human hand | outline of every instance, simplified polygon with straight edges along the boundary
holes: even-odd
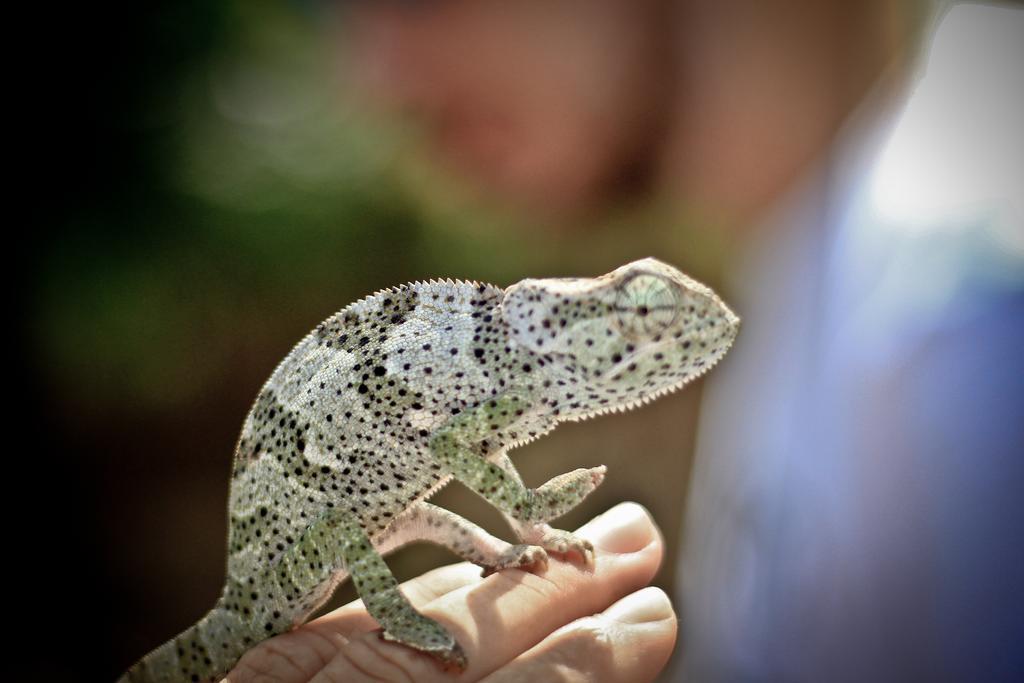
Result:
[[[659,589],[647,586],[663,558],[663,538],[646,510],[633,503],[622,503],[589,522],[576,532],[593,543],[595,552],[593,568],[552,558],[545,570],[535,573],[507,569],[482,579],[479,568],[466,562],[443,567],[406,582],[401,589],[415,607],[449,628],[466,652],[469,667],[460,674],[444,671],[435,659],[379,638],[379,627],[357,600],[290,632],[264,641],[244,655],[226,680],[230,683],[322,683],[376,681],[485,681],[489,683],[516,683],[521,681],[640,682],[652,680],[665,665],[676,641],[676,617],[667,596]]]

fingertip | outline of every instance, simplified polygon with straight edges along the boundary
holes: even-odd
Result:
[[[621,599],[606,610],[604,614],[608,618],[625,624],[634,625],[648,623],[654,623],[671,619],[675,622],[676,616],[670,600],[663,590],[657,587],[650,586],[635,592]]]
[[[622,554],[638,552],[656,542],[661,543],[660,532],[649,512],[642,506],[634,502],[625,502],[617,505],[589,522],[578,530],[579,535],[589,539],[596,547],[608,552]]]

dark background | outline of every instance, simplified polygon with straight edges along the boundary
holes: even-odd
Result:
[[[702,247],[662,228],[655,214],[631,214],[632,231],[594,229],[585,244],[502,210],[463,198],[445,178],[403,162],[416,139],[346,107],[338,92],[321,6],[299,3],[162,2],[116,7],[105,4],[59,8],[26,22],[34,48],[25,54],[33,69],[19,101],[27,107],[27,151],[23,177],[32,191],[27,277],[28,388],[27,472],[53,484],[30,498],[24,526],[42,550],[36,581],[53,597],[32,608],[41,624],[32,637],[41,649],[36,680],[112,680],[135,659],[199,618],[217,597],[223,575],[226,497],[231,454],[240,424],[259,386],[295,341],[331,312],[379,288],[415,279],[445,276],[488,280],[503,286],[526,276],[597,274],[654,252],[667,259],[687,242],[686,270],[702,278]],[[634,499],[650,507],[668,537],[668,560],[675,556],[699,386],[638,411],[565,428],[514,455],[531,485],[573,467],[606,463],[611,470],[606,485],[563,523],[569,529],[621,499]],[[400,552],[391,563],[401,580],[452,558],[441,550],[420,546]],[[508,538],[497,515],[454,484],[439,499]],[[674,562],[668,561],[656,583],[671,591]],[[346,586],[334,604],[352,596]],[[30,479],[13,486],[37,489]]]

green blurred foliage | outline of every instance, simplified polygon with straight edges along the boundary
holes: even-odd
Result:
[[[39,272],[39,297],[34,328],[43,364],[62,389],[85,392],[80,403],[101,410],[109,402],[145,407],[186,401],[209,388],[230,365],[239,330],[259,344],[261,331],[274,324],[253,319],[260,310],[303,318],[309,308],[319,315],[353,297],[381,262],[397,273],[408,273],[423,226],[379,169],[387,146],[369,143],[336,114],[324,73],[323,42],[315,40],[315,23],[284,6],[268,3],[248,3],[225,7],[230,25],[204,61],[186,65],[178,79],[146,93],[128,128],[153,126],[148,135],[134,135],[151,158],[145,185],[127,180],[129,193],[91,201],[71,218],[60,239],[51,242]]]

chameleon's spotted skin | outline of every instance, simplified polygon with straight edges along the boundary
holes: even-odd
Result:
[[[664,263],[645,258],[599,278],[526,280],[505,289],[469,282],[435,281],[387,289],[341,310],[304,338],[272,373],[245,421],[235,455],[229,504],[230,528],[226,586],[214,609],[197,624],[143,659],[124,676],[127,681],[216,681],[256,642],[299,625],[350,575],[370,614],[382,625],[384,637],[429,653],[456,669],[466,665],[461,648],[441,626],[416,612],[402,595],[380,555],[408,541],[429,539],[490,570],[544,564],[547,551],[577,553],[589,560],[590,544],[546,523],[574,507],[601,482],[605,468],[580,469],[557,477],[537,489],[525,488],[505,452],[550,430],[560,422],[631,407],[678,387],[709,369],[729,348],[738,330],[738,318],[708,289]],[[423,501],[454,476],[506,514],[522,544],[512,546],[452,513]]]

